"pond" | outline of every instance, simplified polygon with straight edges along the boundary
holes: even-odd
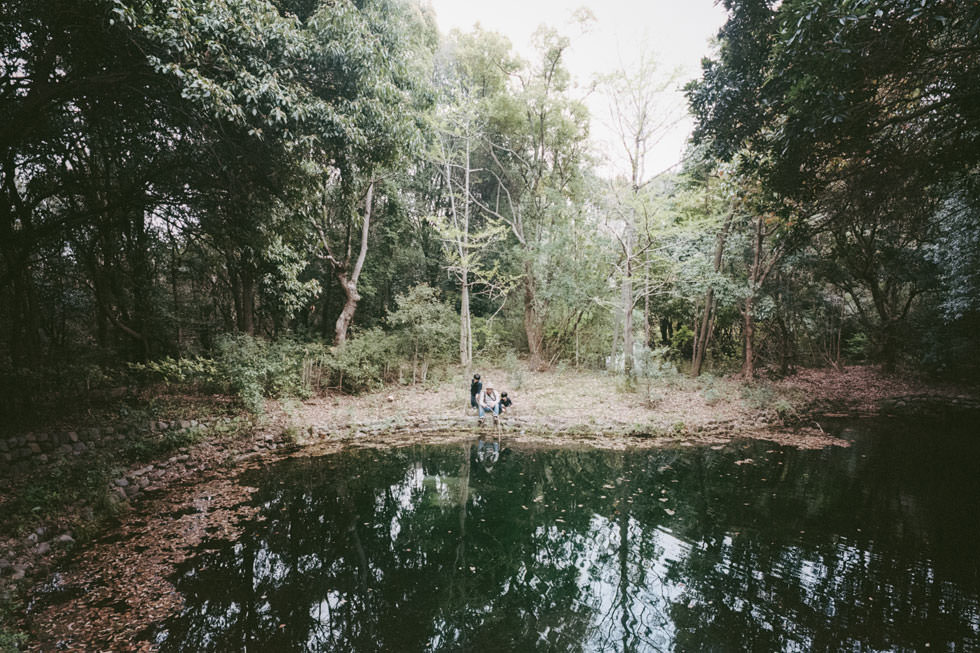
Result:
[[[166,651],[823,651],[977,650],[980,645],[980,474],[980,440],[972,428],[924,424],[868,423],[836,429],[854,446],[802,451],[761,441],[737,441],[725,447],[619,451],[520,448],[502,440],[499,452],[491,440],[448,446],[353,451],[319,458],[283,461],[243,480],[256,486],[260,517],[246,524],[237,541],[210,540],[177,572],[176,585],[187,601],[184,609],[150,635]]]

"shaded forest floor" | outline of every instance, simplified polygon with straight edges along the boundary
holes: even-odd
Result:
[[[302,402],[269,402],[267,418],[235,433],[209,434],[153,461],[142,460],[112,474],[135,484],[153,469],[153,483],[125,499],[117,487],[111,520],[79,537],[79,512],[68,510],[31,530],[0,533],[0,559],[8,563],[0,572],[0,593],[16,599],[6,618],[0,605],[0,622],[14,623],[29,636],[30,650],[150,650],[146,629],[180,608],[181,602],[169,579],[177,565],[208,537],[233,537],[250,508],[246,501],[254,489],[239,483],[239,472],[288,456],[322,455],[352,447],[379,447],[466,440],[481,432],[474,410],[469,408],[468,379],[459,378],[397,387],[358,396],[331,395]],[[825,433],[820,423],[827,418],[872,415],[916,397],[977,401],[977,390],[924,382],[861,366],[835,370],[805,370],[785,379],[745,383],[737,379],[671,377],[626,388],[618,377],[569,369],[538,372],[522,368],[476,370],[514,398],[514,409],[503,421],[502,437],[512,444],[558,446],[625,447],[719,445],[740,437],[756,437],[805,448],[848,444]],[[28,490],[28,469],[0,480],[0,505]],[[12,584],[10,570],[20,568],[22,579]],[[0,643],[15,632],[0,630]],[[101,449],[85,456],[107,456]],[[84,455],[77,464],[91,464]]]

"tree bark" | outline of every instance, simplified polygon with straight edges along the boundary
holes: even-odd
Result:
[[[746,297],[743,308],[743,330],[744,342],[743,347],[744,357],[740,375],[747,379],[751,379],[754,375],[754,319],[752,314],[754,306],[754,293]]]
[[[543,345],[543,330],[542,319],[537,309],[536,302],[536,281],[534,276],[531,261],[525,261],[524,268],[524,325],[528,343],[531,366],[536,369],[544,366]]]
[[[692,354],[692,376],[696,377],[700,375],[708,346],[712,335],[713,314],[715,310],[714,288],[710,284],[705,294],[704,307],[701,324],[695,335],[694,346]],[[729,213],[717,238],[713,262],[714,273],[720,272],[724,249],[733,220],[734,214]]]
[[[632,377],[634,371],[633,348],[633,321],[632,316],[633,310],[633,288],[632,269],[630,255],[628,254],[626,262],[626,267],[623,285],[622,297],[624,314],[623,327],[624,373],[627,378]]]
[[[331,256],[329,257],[334,268],[335,274],[345,294],[345,303],[335,326],[335,345],[342,345],[346,340],[351,323],[359,301],[361,297],[357,291],[357,283],[365,260],[368,247],[368,236],[372,211],[374,184],[373,179],[369,184],[366,197],[359,254],[353,269],[348,276],[349,257],[341,263],[337,261]]]

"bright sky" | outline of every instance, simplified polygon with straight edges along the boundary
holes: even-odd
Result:
[[[567,64],[580,87],[580,96],[584,97],[594,75],[628,67],[644,52],[651,53],[666,73],[676,67],[682,70],[677,87],[699,76],[701,58],[710,54],[710,42],[725,21],[725,10],[711,0],[431,0],[442,32],[457,28],[467,32],[477,21],[485,29],[499,32],[508,37],[518,52],[526,56],[532,53],[530,38],[539,25],[546,24],[573,38]],[[604,170],[626,172],[625,156],[608,125],[609,100],[599,94],[591,94],[585,99],[593,115],[591,134],[608,160]],[[692,126],[690,119],[684,119],[673,128],[652,153],[647,167],[648,173],[654,174],[679,162]],[[572,12],[581,7],[589,8],[597,20],[584,35],[571,22]]]

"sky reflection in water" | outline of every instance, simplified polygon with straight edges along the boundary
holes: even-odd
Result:
[[[236,542],[211,541],[179,571],[176,584],[187,600],[185,611],[159,628],[163,650],[374,651],[711,651],[973,650],[980,646],[980,565],[977,558],[980,444],[967,433],[891,424],[858,435],[854,448],[804,452],[763,442],[740,442],[725,448],[616,452],[581,450],[509,450],[505,437],[498,461],[487,461],[475,442],[455,446],[355,452],[275,465],[250,479],[263,512]]]

